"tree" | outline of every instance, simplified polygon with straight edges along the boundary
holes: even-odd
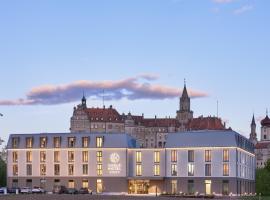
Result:
[[[270,171],[269,171],[265,168],[261,169],[257,169],[256,172],[256,192],[257,194],[261,193],[264,196],[269,196],[270,194]]]
[[[2,187],[6,186],[7,169],[7,166],[5,161],[0,157],[0,187]]]
[[[268,159],[265,165],[265,169],[270,173],[270,159]]]

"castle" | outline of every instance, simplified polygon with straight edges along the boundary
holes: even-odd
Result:
[[[129,112],[128,114],[120,114],[116,109],[111,106],[107,108],[104,106],[101,108],[88,108],[84,94],[80,104],[74,107],[73,114],[70,120],[70,131],[75,133],[76,132],[115,133],[126,133],[135,138],[139,143],[141,147],[160,148],[165,146],[168,133],[199,130],[226,130],[225,124],[223,124],[220,118],[210,116],[206,117],[201,116],[196,118],[193,117],[193,112],[191,108],[190,98],[185,83],[179,103],[179,110],[176,111],[176,117],[172,118],[168,117],[164,118],[145,118],[144,115],[134,115]]]

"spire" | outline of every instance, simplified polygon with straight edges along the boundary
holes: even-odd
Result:
[[[88,107],[86,105],[86,100],[85,95],[83,90],[83,96],[81,102],[82,100],[82,107],[84,108]]]
[[[186,79],[184,79],[184,88],[182,93],[182,97],[187,97],[188,99],[188,95],[186,87]]]
[[[254,116],[254,112],[253,114],[252,121],[251,125],[256,125]]]

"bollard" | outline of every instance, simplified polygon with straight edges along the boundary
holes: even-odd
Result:
[[[5,188],[4,191],[4,195],[7,195],[7,188]]]
[[[16,191],[16,195],[19,194],[19,190],[17,188]]]

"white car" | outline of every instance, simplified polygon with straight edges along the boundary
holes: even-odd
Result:
[[[35,187],[32,189],[32,193],[45,193],[45,190],[39,187]]]
[[[0,194],[4,194],[5,190],[7,193],[7,188],[5,187],[1,187],[0,190]]]
[[[21,188],[21,189],[20,193],[24,194],[28,194],[32,192],[30,188],[28,187],[25,187]]]

